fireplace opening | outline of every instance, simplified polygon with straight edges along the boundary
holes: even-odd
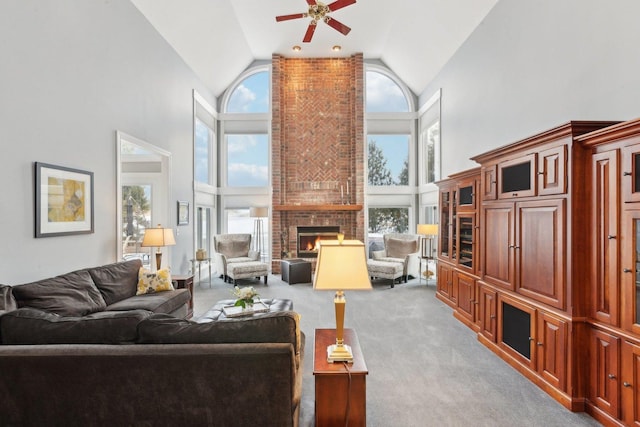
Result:
[[[318,251],[318,244],[320,240],[336,240],[337,236],[340,231],[340,226],[317,226],[315,227],[297,227],[298,256],[304,258],[313,258],[317,257]]]

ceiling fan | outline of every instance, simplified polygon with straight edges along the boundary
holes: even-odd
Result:
[[[330,26],[344,35],[347,35],[351,30],[351,28],[341,23],[327,14],[350,5],[356,3],[356,0],[337,0],[327,5],[315,0],[306,0],[309,6],[308,12],[288,15],[276,16],[276,22],[308,17],[312,17],[312,20],[309,25],[303,39],[303,42],[307,43],[311,41],[318,21],[323,21]]]

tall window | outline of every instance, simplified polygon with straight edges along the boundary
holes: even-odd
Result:
[[[367,160],[368,239],[370,248],[379,248],[382,244],[382,235],[393,232],[408,233],[414,227],[412,214],[415,202],[416,169],[416,146],[414,140],[416,125],[416,117],[410,92],[387,70],[381,67],[369,65],[367,69],[366,76]]]
[[[270,73],[267,71],[259,71],[248,76],[235,86],[228,99],[227,106],[225,111],[229,113],[266,113],[270,111],[270,98],[269,81]]]
[[[213,129],[200,119],[196,118],[195,121],[195,146],[194,173],[196,182],[212,185],[212,171],[211,152],[214,145],[214,134]]]
[[[252,187],[267,186],[269,183],[269,170],[268,165],[269,153],[268,134],[227,134],[226,138],[227,154],[227,185],[231,187]]]

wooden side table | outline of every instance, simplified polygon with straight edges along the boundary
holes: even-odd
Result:
[[[193,281],[194,275],[172,275],[172,282],[174,282],[174,287],[177,289],[181,289],[183,288],[188,290],[190,294],[190,298],[188,303],[188,307],[187,318],[188,319],[192,318],[193,314]]]
[[[315,402],[316,427],[346,425],[347,413],[349,427],[366,426],[366,376],[368,372],[355,330],[344,328],[344,343],[350,345],[354,356],[353,364],[335,363],[327,363],[327,346],[335,344],[336,334],[335,329],[315,329],[314,352]]]

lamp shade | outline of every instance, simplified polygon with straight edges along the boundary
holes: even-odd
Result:
[[[268,207],[251,207],[249,212],[249,216],[252,218],[263,218],[268,217]]]
[[[176,244],[172,228],[164,228],[159,224],[157,228],[150,228],[146,229],[141,246],[146,247],[159,247],[175,245]]]
[[[341,244],[338,240],[321,240],[319,243],[319,250],[317,263],[313,286],[315,290],[360,290],[371,289],[371,285],[367,267],[365,247],[363,243],[357,240],[343,240]]]
[[[417,229],[417,234],[423,235],[426,236],[434,236],[438,234],[438,225],[436,224],[418,224]]]

